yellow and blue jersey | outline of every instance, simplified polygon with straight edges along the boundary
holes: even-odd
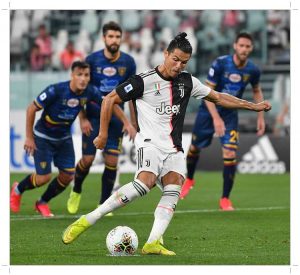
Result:
[[[70,80],[65,82],[62,82],[48,86],[45,90],[40,93],[34,101],[34,103],[39,109],[43,109],[43,111],[40,118],[35,125],[34,130],[34,134],[39,137],[55,141],[69,138],[71,135],[71,126],[78,114],[84,107],[88,103],[94,103],[100,106],[102,101],[102,96],[97,89],[97,88],[90,84],[87,87],[80,95],[74,93],[70,88]]]
[[[89,63],[91,70],[91,79],[90,83],[97,87],[104,97],[120,84],[127,80],[130,76],[135,75],[136,71],[136,65],[133,58],[129,55],[121,51],[120,52],[120,56],[115,60],[110,60],[106,58],[104,54],[104,50],[100,50],[91,54],[86,58],[86,62]],[[88,118],[94,118],[99,119],[100,112],[100,108],[93,104],[88,102],[86,110]]]
[[[260,77],[260,69],[250,60],[248,60],[244,67],[238,68],[235,64],[233,60],[233,55],[226,55],[217,58],[212,64],[209,70],[207,77],[206,83],[213,87],[217,92],[227,93],[239,98],[242,98],[247,85],[250,83],[253,88],[257,87],[259,85]],[[233,117],[237,117],[237,110],[227,109],[218,105],[217,108],[221,117],[232,115]],[[201,103],[199,111],[204,112],[208,112],[205,102]]]
[[[218,92],[228,93],[239,98],[242,98],[247,85],[250,83],[254,89],[259,85],[260,75],[260,70],[252,61],[248,60],[245,66],[239,69],[234,63],[232,54],[216,58],[209,70],[206,82]],[[215,131],[213,121],[211,116],[204,101],[203,101],[200,106],[193,129],[193,133],[192,144],[199,148],[204,148],[210,145]],[[238,126],[238,111],[235,109],[227,109],[220,106],[216,106],[220,116],[224,122],[226,128],[225,135],[220,138],[223,148],[234,151],[237,150],[239,141]]]

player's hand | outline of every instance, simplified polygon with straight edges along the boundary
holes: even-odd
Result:
[[[91,132],[92,131],[93,131],[92,125],[91,124],[89,120],[87,119],[81,119],[80,122],[80,126],[82,133],[86,135],[86,136],[90,136]]]
[[[104,135],[100,133],[93,141],[94,146],[98,149],[102,149],[100,150],[104,149],[105,146],[107,141],[107,135]]]
[[[257,123],[257,136],[262,136],[265,132],[265,122],[264,118],[258,118]]]
[[[24,145],[24,149],[28,155],[33,155],[35,150],[37,149],[33,138],[26,138]]]
[[[216,136],[221,137],[225,135],[225,132],[226,128],[224,122],[221,118],[215,118],[213,121],[215,133]]]
[[[267,101],[262,101],[262,102],[255,104],[255,108],[254,109],[256,112],[265,111],[265,112],[270,111],[272,107],[270,103]]]
[[[124,132],[124,133],[129,135],[130,139],[130,140],[134,140],[135,137],[137,132],[135,128],[131,123],[126,123],[128,124],[124,124],[123,127],[122,132]]]

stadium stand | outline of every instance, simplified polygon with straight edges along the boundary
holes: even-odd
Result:
[[[266,99],[274,100],[274,90],[280,77],[288,79],[290,62],[289,11],[241,11],[197,10],[193,11],[163,10],[123,10],[69,10],[11,10],[11,75],[14,80],[11,84],[11,108],[19,108],[28,104],[26,98],[39,92],[36,88],[40,86],[34,83],[35,74],[43,75],[46,70],[47,76],[39,79],[57,79],[57,75],[61,75],[62,68],[59,57],[69,40],[74,41],[75,49],[85,56],[90,52],[97,50],[103,47],[101,28],[104,23],[113,20],[119,22],[124,29],[122,49],[135,57],[137,65],[137,72],[141,72],[158,64],[161,59],[161,52],[174,35],[180,31],[186,31],[195,51],[189,63],[188,70],[204,81],[209,65],[215,57],[232,52],[232,42],[237,32],[243,30],[251,32],[255,38],[255,49],[251,57],[262,69],[262,87]],[[47,66],[36,66],[32,70],[32,52],[36,53],[35,40],[38,35],[38,29],[41,24],[45,25],[51,37],[52,45],[51,63]],[[240,117],[241,130],[247,132],[253,132],[253,120],[255,116],[242,113]],[[193,123],[194,113],[198,109],[199,101],[190,100],[186,120],[187,130],[189,130],[189,125]],[[278,108],[276,103],[274,109],[270,114],[267,114],[268,124],[272,124]],[[13,102],[13,98],[24,98],[25,102]],[[289,88],[288,81],[283,81],[285,89]],[[25,74],[29,69],[33,71],[31,75]],[[251,93],[244,92],[247,99],[247,94],[251,95]],[[17,96],[22,91],[23,95]]]

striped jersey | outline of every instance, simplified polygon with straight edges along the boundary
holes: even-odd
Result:
[[[182,135],[184,119],[189,99],[192,96],[199,99],[207,96],[211,89],[203,84],[197,79],[187,72],[182,72],[174,79],[166,79],[159,71],[157,66],[156,68],[141,74],[133,76],[116,88],[116,91],[123,101],[133,100],[135,108],[138,126],[138,132],[135,141],[137,147],[143,147],[154,146],[165,152],[170,153],[178,151],[183,151],[182,146]]]

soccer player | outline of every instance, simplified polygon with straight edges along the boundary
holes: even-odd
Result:
[[[133,181],[123,186],[109,197],[104,203],[91,212],[83,216],[67,227],[63,234],[62,239],[65,244],[71,243],[81,234],[94,224],[106,214],[130,203],[134,200],[145,195],[158,183],[163,190],[161,198],[154,213],[154,223],[148,239],[142,250],[143,254],[175,255],[174,252],[165,248],[160,240],[172,219],[177,203],[186,172],[185,159],[182,147],[182,132],[186,109],[190,96],[198,98],[204,98],[219,105],[229,108],[238,108],[256,111],[268,111],[271,107],[269,103],[264,101],[256,104],[240,99],[225,93],[219,93],[204,85],[200,81],[184,70],[192,54],[192,48],[186,37],[186,33],[179,33],[170,43],[164,54],[164,62],[156,68],[132,77],[124,83],[120,85],[103,100],[101,111],[101,120],[99,136],[93,142],[98,149],[104,148],[108,135],[108,128],[113,106],[124,101],[133,100],[137,114],[138,132],[135,139],[135,144],[137,152],[137,171]]]
[[[35,168],[36,172],[28,175],[20,183],[15,182],[12,188],[10,198],[10,207],[13,212],[19,212],[22,195],[25,191],[40,187],[50,181],[51,177],[51,166],[52,160],[59,171],[58,176],[53,179],[44,193],[38,201],[36,201],[35,208],[42,216],[49,217],[53,216],[48,205],[49,201],[65,190],[69,183],[72,181],[75,169],[75,157],[72,138],[70,129],[73,122],[80,111],[82,111],[87,102],[96,102],[101,105],[102,97],[97,88],[89,84],[90,78],[90,65],[85,62],[77,61],[73,63],[71,70],[71,80],[51,85],[41,92],[31,105],[27,108],[26,123],[26,138],[24,146],[25,150],[34,157]],[[118,106],[114,111],[118,116],[124,122],[124,126],[130,135],[134,135],[135,131],[126,118],[122,110]],[[43,109],[41,117],[36,123],[34,128],[35,113]]]
[[[239,133],[238,132],[238,114],[237,110],[232,110],[213,104],[205,99],[200,106],[195,122],[192,134],[192,138],[187,157],[187,177],[182,189],[180,196],[181,199],[185,198],[195,183],[194,175],[201,149],[210,145],[214,134],[219,137],[222,145],[223,159],[224,166],[223,169],[223,192],[219,204],[220,209],[226,211],[235,210],[229,197],[233,186],[237,163],[236,156],[236,152],[238,148]],[[219,92],[226,93],[237,97],[242,98],[246,86],[250,83],[252,87],[254,101],[259,102],[263,101],[263,95],[259,84],[260,76],[260,71],[256,65],[251,61],[248,58],[253,49],[253,40],[250,34],[242,32],[238,34],[233,45],[234,51],[234,55],[227,55],[219,57],[214,61],[208,73],[206,84],[211,88]],[[257,121],[257,135],[260,136],[264,134],[265,130],[264,112],[258,112]]]
[[[115,87],[123,82],[136,73],[136,65],[132,57],[125,53],[119,50],[121,42],[122,30],[120,26],[114,22],[109,22],[103,26],[103,40],[105,44],[105,48],[91,54],[86,58],[86,62],[90,64],[91,70],[91,83],[97,87],[102,93],[105,96],[111,92]],[[82,157],[77,164],[75,174],[74,185],[67,203],[67,208],[69,213],[73,214],[77,213],[80,204],[82,188],[83,183],[95,158],[96,149],[93,143],[94,138],[98,135],[99,129],[99,123],[100,107],[93,103],[88,103],[86,110],[86,120],[81,117],[81,128],[83,132],[82,137]],[[116,178],[117,171],[118,157],[121,151],[123,134],[122,131],[122,124],[120,120],[113,116],[109,126],[108,141],[104,149],[104,160],[105,168],[102,177],[102,186],[101,197],[99,203],[102,204],[111,194]]]

